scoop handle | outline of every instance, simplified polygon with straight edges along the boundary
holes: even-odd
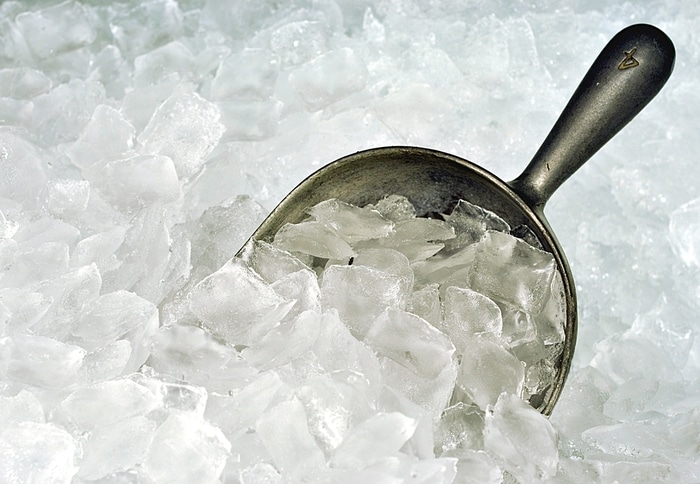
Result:
[[[592,65],[547,137],[523,173],[509,184],[531,208],[541,210],[554,191],[621,129],[638,114],[666,83],[673,69],[675,57],[675,49],[672,42],[664,32],[651,25],[637,24],[623,29],[607,44]]]

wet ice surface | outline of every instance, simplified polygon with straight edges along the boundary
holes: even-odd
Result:
[[[224,0],[74,1],[16,1],[0,3],[0,453],[0,482],[178,481],[274,482],[311,471],[318,482],[500,482],[506,469],[508,480],[566,482],[694,482],[700,480],[699,448],[700,341],[696,322],[700,261],[696,156],[698,113],[697,11],[686,2],[546,2],[538,4],[397,1],[251,2],[234,9]],[[372,283],[363,291],[326,295],[326,303],[347,305],[314,324],[315,300],[322,289],[304,267],[273,250],[251,262],[259,277],[248,288],[271,286],[252,302],[245,291],[211,305],[201,303],[239,270],[228,262],[268,211],[305,176],[319,166],[358,149],[394,144],[429,146],[466,157],[508,180],[518,175],[599,49],[618,30],[635,21],[659,25],[675,40],[679,62],[670,82],[646,110],[555,195],[545,211],[571,263],[579,295],[580,330],[572,372],[550,422],[553,436],[542,419],[523,420],[522,400],[497,399],[492,414],[454,404],[445,414],[455,426],[432,425],[431,414],[447,405],[459,369],[448,364],[431,379],[413,372],[371,324],[358,318],[347,326],[341,319],[361,308],[396,325],[378,306],[389,293],[406,295],[391,312],[409,311],[431,324],[439,323],[441,296],[455,308],[480,304],[463,292],[441,292],[434,281],[469,276],[455,269],[487,254],[465,252],[459,261],[437,258],[431,266],[417,262],[442,248],[431,240],[416,241],[405,259],[388,255],[404,240],[404,232],[359,257],[352,272],[333,268],[337,284]],[[527,317],[501,306],[500,323],[493,310],[473,325],[518,344],[517,358],[539,356]],[[262,336],[226,322],[245,315],[265,325],[264,307],[282,319]],[[410,225],[410,209],[393,199],[375,207],[397,226]],[[544,364],[525,372],[522,391],[531,392],[551,370]],[[380,357],[353,335],[365,332],[383,346]],[[528,454],[536,447],[538,463],[523,460],[523,441],[516,428],[527,431]],[[225,344],[225,335],[241,335],[257,343],[246,347]],[[470,227],[455,218],[453,228],[466,230],[446,245],[468,241]],[[551,324],[562,310],[556,301],[541,309]],[[421,289],[406,294],[408,262]],[[262,342],[290,342],[285,352],[267,352]],[[562,336],[552,323],[542,341],[554,345]],[[287,436],[298,447],[288,450],[277,436]],[[558,443],[554,460],[547,444],[555,436]],[[356,445],[364,439],[373,441],[371,452]],[[532,293],[517,301],[538,301]],[[382,374],[388,385],[375,387]]]

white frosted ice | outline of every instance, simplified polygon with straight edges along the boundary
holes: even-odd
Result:
[[[698,119],[698,11],[683,0],[614,3],[565,0],[557,3],[417,1],[238,2],[235,9],[228,0],[62,1],[0,1],[0,457],[0,482],[326,482],[698,482],[700,340],[697,329],[700,271],[696,146]],[[544,210],[570,261],[578,298],[579,331],[571,372],[549,423],[515,396],[478,408],[455,383],[458,365],[470,360],[466,339],[435,378],[425,378],[397,361],[405,336],[373,347],[361,339],[387,307],[414,314],[441,331],[445,295],[467,289],[495,299],[503,320],[502,339],[492,343],[523,363],[522,398],[534,405],[545,396],[564,336],[560,323],[564,311],[557,274],[514,297],[469,270],[486,262],[472,229],[488,228],[541,248],[532,231],[518,222],[509,230],[496,218],[455,199],[456,210],[441,221],[414,221],[415,211],[388,180],[386,198],[371,207],[394,227],[388,237],[358,242],[354,227],[346,236],[355,246],[320,258],[261,246],[246,259],[254,273],[251,291],[232,292],[220,272],[266,215],[300,180],[330,161],[365,148],[404,144],[430,147],[465,157],[509,181],[522,171],[604,42],[627,23],[641,21],[664,27],[679,51],[676,73],[653,102],[552,197]],[[291,324],[309,309],[316,315],[298,328]],[[409,439],[396,433],[416,427]]]

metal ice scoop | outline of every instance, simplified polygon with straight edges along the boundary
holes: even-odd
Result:
[[[366,150],[339,159],[316,171],[290,192],[253,234],[251,238],[270,242],[284,224],[301,222],[307,215],[306,210],[322,201],[334,198],[359,206],[373,204],[390,194],[404,195],[413,203],[420,217],[451,212],[458,200],[463,199],[496,213],[513,227],[525,224],[536,234],[545,250],[552,253],[562,275],[566,302],[565,340],[563,353],[556,365],[557,374],[553,385],[531,404],[548,416],[562,391],[572,361],[577,331],[577,306],[574,282],[565,255],[543,213],[546,202],[557,188],[637,114],[661,89],[673,70],[675,50],[671,40],[656,27],[640,24],[624,28],[606,45],[587,73],[539,150],[520,176],[507,183],[476,164],[446,153],[418,147],[388,147]]]

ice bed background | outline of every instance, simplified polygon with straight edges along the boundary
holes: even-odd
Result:
[[[58,482],[102,479],[116,483],[144,479],[185,481],[279,479],[264,448],[249,443],[235,448],[208,415],[222,402],[204,390],[204,383],[240,391],[247,376],[230,351],[177,319],[182,292],[230,258],[271,208],[306,175],[340,156],[370,147],[404,144],[436,148],[475,161],[505,179],[514,178],[531,158],[600,48],[621,28],[640,21],[661,27],[677,45],[676,69],[667,86],[649,106],[553,196],[545,211],[571,263],[579,294],[580,329],[572,373],[551,419],[559,439],[559,470],[553,482],[696,482],[700,480],[700,198],[698,190],[700,7],[692,1],[456,1],[367,0],[288,1],[163,0],[95,2],[6,1],[0,4],[0,422],[0,480]],[[131,394],[138,385],[160,395],[150,420],[144,417],[143,400]],[[264,410],[261,400],[245,401],[239,394],[241,420]],[[161,448],[142,461],[157,421]]]

